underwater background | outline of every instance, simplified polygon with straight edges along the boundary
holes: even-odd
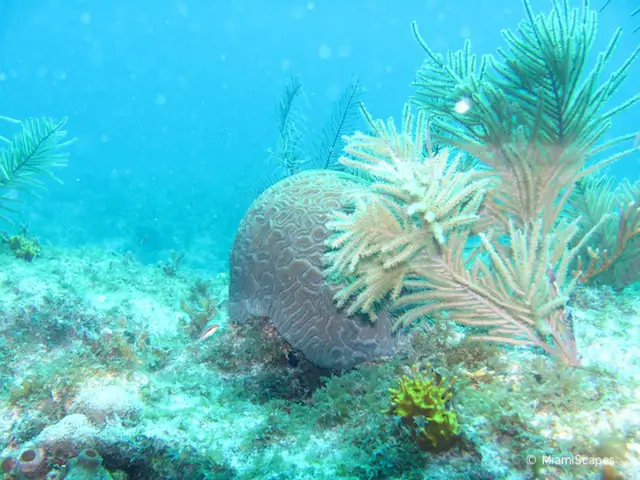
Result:
[[[405,336],[391,360],[377,351],[353,369],[306,360],[290,337],[283,343],[264,313],[239,326],[229,317],[230,253],[242,219],[262,190],[287,175],[277,154],[282,101],[294,86],[302,89],[296,110],[304,151],[332,157],[346,144],[341,139],[328,148],[323,136],[333,128],[347,97],[349,113],[340,135],[371,130],[358,105],[360,100],[374,119],[401,118],[402,107],[416,91],[412,83],[426,55],[412,33],[411,22],[416,21],[425,42],[437,53],[459,50],[468,39],[479,56],[505,46],[502,29],[514,30],[526,17],[521,1],[456,0],[355,1],[178,1],[2,0],[0,7],[0,118],[0,136],[9,143],[26,118],[66,119],[68,165],[50,170],[62,183],[44,177],[44,190],[0,186],[2,197],[0,269],[0,447],[4,478],[163,479],[373,479],[640,478],[640,303],[636,281],[585,283],[572,298],[584,370],[565,370],[540,355],[485,343],[463,346],[464,328],[426,322]],[[590,6],[600,13],[588,70],[620,26],[624,33],[602,74],[603,81],[632,55],[640,43],[640,17],[635,0],[603,0]],[[402,390],[428,398],[437,410],[410,424],[398,407]],[[639,102],[617,115],[601,141],[640,131]],[[640,152],[636,151],[605,168],[613,183],[638,181]],[[640,64],[636,59],[610,105],[618,105],[640,93]],[[443,425],[425,447],[418,433],[434,414]],[[532,12],[549,12],[552,1],[530,0]],[[17,212],[3,210],[17,201]],[[633,139],[617,150],[632,148]]]
[[[65,185],[49,184],[46,202],[34,202],[22,220],[28,222],[32,231],[59,245],[99,245],[119,251],[133,250],[143,262],[163,260],[171,249],[188,252],[185,261],[199,269],[224,271],[237,224],[255,196],[255,182],[275,169],[267,150],[274,147],[278,136],[275,105],[290,76],[300,75],[308,100],[306,129],[318,136],[334,104],[354,77],[360,81],[367,107],[378,119],[398,114],[412,90],[410,84],[424,56],[411,34],[410,21],[419,21],[425,39],[436,53],[460,48],[465,39],[471,39],[476,53],[491,53],[501,44],[500,29],[515,28],[523,16],[520,3],[411,1],[399,7],[391,2],[217,2],[112,2],[107,6],[93,2],[5,0],[0,21],[2,71],[0,85],[3,115],[15,118],[68,116],[71,135],[77,139],[68,168],[57,173]],[[614,29],[620,26],[630,33],[636,25],[629,14],[635,6],[631,0],[615,0],[602,12],[595,52],[605,47]],[[621,64],[637,44],[637,36],[624,35],[609,68]],[[612,136],[638,118],[637,108],[625,112],[617,119]],[[610,167],[620,177],[639,167],[636,161],[629,160]],[[619,91],[622,99],[638,91],[633,76]],[[535,12],[548,8],[547,0],[531,2]]]

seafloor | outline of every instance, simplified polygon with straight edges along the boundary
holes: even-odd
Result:
[[[257,318],[242,326],[231,323],[226,314],[228,275],[200,276],[181,266],[178,256],[156,266],[145,266],[131,256],[94,249],[66,250],[47,245],[32,263],[22,260],[6,247],[0,253],[0,449],[6,478],[195,479],[393,479],[640,478],[640,298],[632,286],[621,292],[599,287],[582,288],[573,299],[576,334],[583,365],[569,369],[534,351],[466,342],[462,328],[446,324],[417,326],[407,332],[399,354],[331,377],[307,364],[279,340],[267,319]],[[422,451],[396,417],[383,412],[391,406],[388,389],[394,387],[406,366],[430,364],[437,374],[453,379],[451,409],[457,413],[461,434],[453,446],[441,452]],[[15,464],[27,450],[34,469],[16,475]],[[89,469],[83,468],[87,453],[102,460]],[[614,465],[599,464],[609,458]]]

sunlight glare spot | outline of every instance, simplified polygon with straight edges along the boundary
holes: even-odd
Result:
[[[332,53],[331,47],[325,44],[324,44],[319,47],[318,54],[320,58],[326,60],[330,58]]]

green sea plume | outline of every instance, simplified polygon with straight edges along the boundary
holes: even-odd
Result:
[[[18,211],[12,206],[18,201],[11,191],[26,191],[37,196],[37,190],[44,189],[43,177],[48,177],[59,182],[61,181],[51,172],[53,168],[66,166],[69,154],[66,149],[75,139],[68,139],[65,127],[67,121],[66,117],[59,121],[48,118],[30,118],[23,121],[16,120],[8,117],[0,116],[0,121],[8,122],[19,126],[19,131],[11,139],[0,135],[0,143],[5,144],[0,146],[0,219],[9,220],[3,213]]]

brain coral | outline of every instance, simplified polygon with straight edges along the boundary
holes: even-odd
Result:
[[[339,286],[325,283],[323,274],[325,246],[324,242],[330,233],[325,226],[334,210],[349,207],[350,192],[363,187],[357,177],[344,173],[326,170],[309,170],[287,178],[270,187],[255,200],[239,226],[230,257],[229,313],[231,321],[240,322],[251,316],[268,316],[279,334],[316,366],[338,370],[352,367],[366,360],[393,353],[396,345],[389,314],[386,310],[381,312],[375,323],[362,316],[348,316],[336,307],[333,297]]]

